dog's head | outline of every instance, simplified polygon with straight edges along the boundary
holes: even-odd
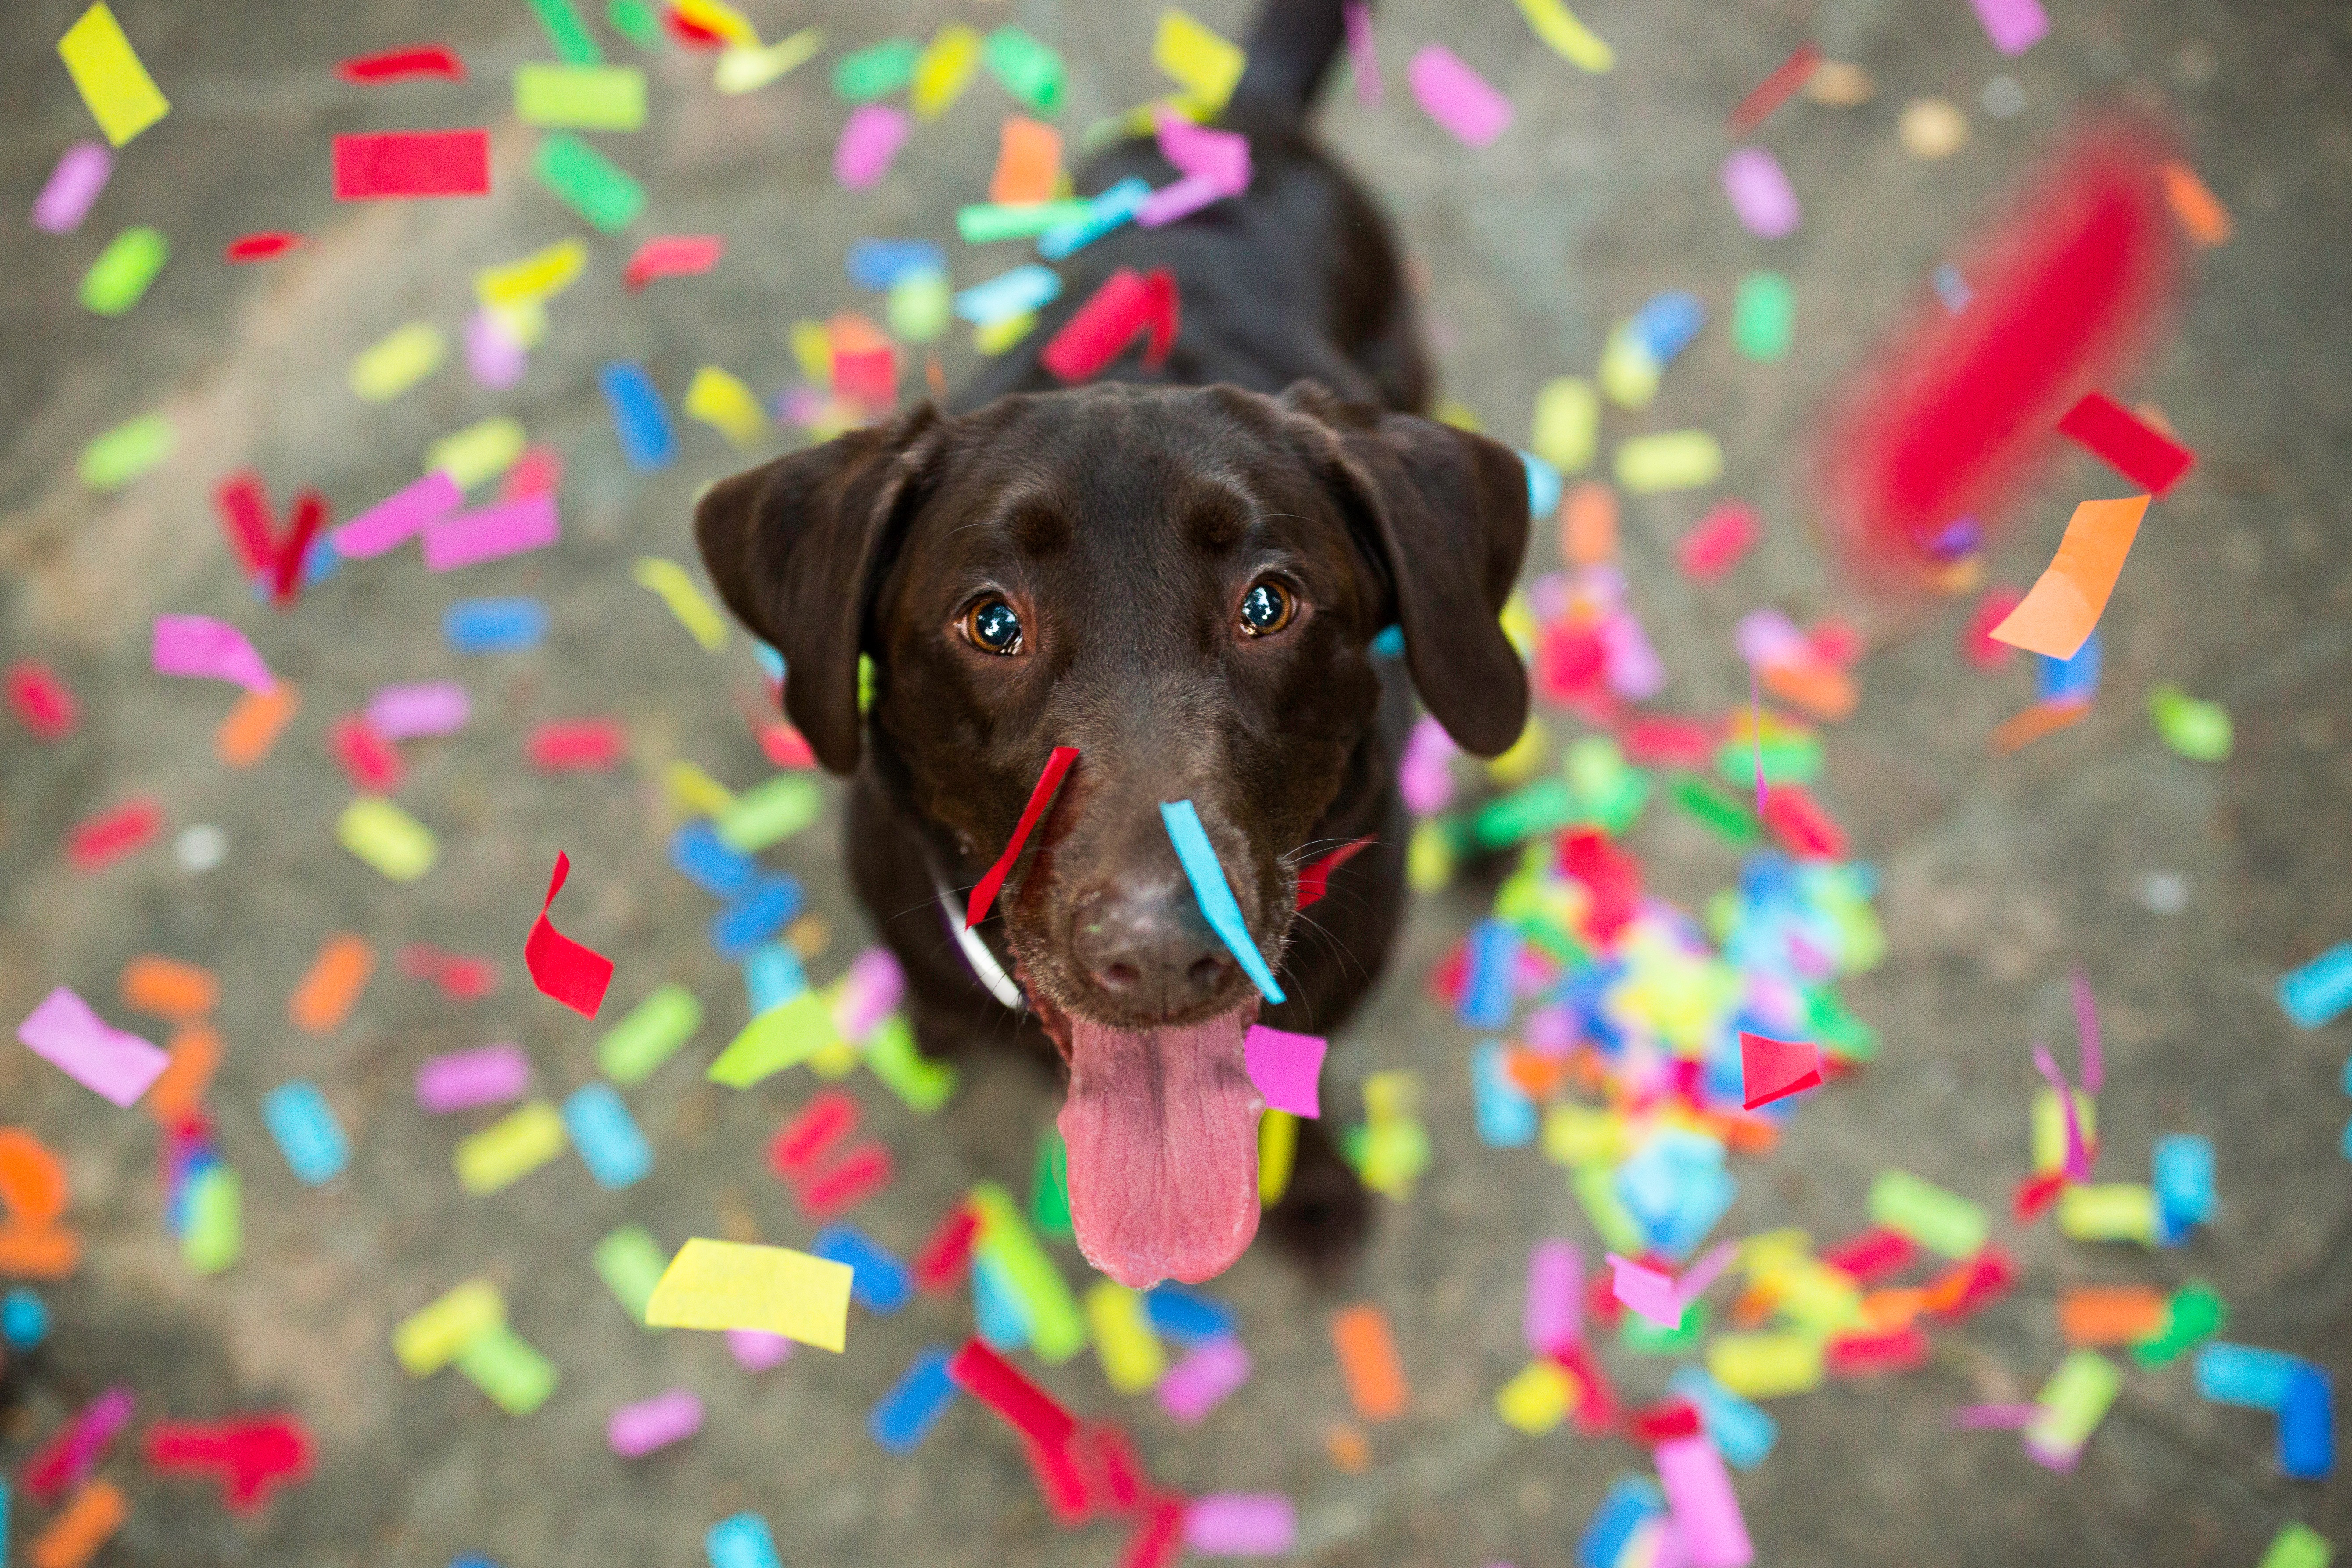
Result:
[[[1491,756],[1517,738],[1528,701],[1523,668],[1496,619],[1518,568],[1528,519],[1524,471],[1507,447],[1426,420],[1345,405],[1305,384],[1274,398],[1224,387],[1150,390],[1117,386],[1003,398],[961,418],[920,409],[721,482],[700,501],[696,530],[712,578],[733,612],[786,658],[785,709],[824,765],[844,773],[857,767],[870,721],[872,763],[887,790],[921,819],[940,875],[967,888],[1005,845],[1053,746],[1076,746],[1080,758],[998,904],[1028,998],[1069,1062],[1070,1200],[1080,1246],[1099,1268],[1128,1284],[1213,1276],[1238,1256],[1256,1227],[1255,1095],[1240,1048],[1259,995],[1204,921],[1162,822],[1160,803],[1192,799],[1262,953],[1277,964],[1296,910],[1297,869],[1375,718],[1379,684],[1368,645],[1396,622],[1421,699],[1465,749]],[[859,655],[875,660],[871,711],[860,718]]]

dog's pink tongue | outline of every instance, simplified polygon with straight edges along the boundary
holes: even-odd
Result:
[[[1252,1240],[1259,1217],[1256,1123],[1265,1102],[1244,1068],[1243,1037],[1251,1006],[1189,1027],[1129,1032],[1072,1018],[1070,1090],[1057,1123],[1067,1145],[1070,1207],[1078,1246],[1090,1263],[1120,1284],[1139,1289],[1170,1278],[1191,1284],[1211,1279],[1230,1266]]]

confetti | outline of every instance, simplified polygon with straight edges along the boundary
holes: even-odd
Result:
[[[904,112],[885,105],[868,103],[855,110],[845,123],[834,152],[833,167],[836,182],[848,190],[869,189],[885,176],[911,132],[912,122]]]
[[[1514,116],[1511,104],[1472,68],[1443,45],[1431,43],[1417,51],[1407,67],[1408,84],[1423,110],[1458,140],[1475,149],[1490,145],[1509,125]]]
[[[1205,919],[1263,995],[1278,1005],[1286,996],[1252,936],[1192,801],[1161,802],[1160,813]]]
[[[2088,393],[2058,421],[2059,431],[2104,460],[2137,486],[2161,497],[2195,462],[2195,454],[2133,416],[2102,393]]]
[[[630,132],[643,128],[647,114],[644,71],[633,67],[587,66],[525,62],[518,66],[511,79],[516,117],[527,125]]]
[[[519,1099],[527,1092],[530,1079],[530,1062],[518,1046],[495,1045],[464,1051],[446,1053],[428,1058],[418,1069],[414,1091],[419,1107],[428,1112],[443,1113]]]
[[[119,149],[167,114],[170,107],[109,7],[101,2],[91,5],[59,39],[57,49],[84,102],[111,145]]]
[[[490,187],[488,132],[482,129],[449,132],[407,132],[336,135],[332,142],[334,199],[346,201],[488,195]]]
[[[8,667],[5,681],[10,708],[26,730],[41,740],[57,740],[71,732],[79,721],[79,708],[70,691],[48,667],[34,659],[18,660]]]
[[[165,266],[170,255],[169,242],[160,231],[149,226],[139,226],[122,230],[91,264],[79,285],[79,298],[85,309],[104,318],[122,315],[138,304]]]
[[[423,526],[423,564],[431,572],[453,571],[553,546],[561,539],[561,522],[555,497],[550,492],[442,517]]]
[[[646,1320],[649,1326],[709,1329],[757,1329],[837,1352],[844,1350],[853,1274],[849,1266],[781,1247],[691,1238],[671,1262],[648,1303]]]
[[[34,202],[30,217],[35,227],[50,234],[68,234],[77,230],[105,187],[112,171],[113,158],[104,144],[82,141],[70,145],[61,156]]]
[[[1721,184],[1739,221],[1748,232],[1763,239],[1782,238],[1796,231],[1801,218],[1798,199],[1779,161],[1766,149],[1744,146],[1727,156],[1721,167]]]
[[[69,988],[58,985],[17,1026],[16,1036],[21,1044],[110,1102],[125,1109],[137,1101],[169,1064],[167,1054],[152,1043],[106,1024]]]
[[[350,803],[336,821],[336,840],[354,856],[393,881],[415,881],[429,871],[437,858],[438,847],[435,835],[394,804],[379,796],[362,795]]]
[[[1382,1422],[1403,1414],[1408,1397],[1404,1375],[1387,1318],[1377,1306],[1367,1304],[1345,1309],[1331,1319],[1331,1333],[1350,1405],[1367,1421]]]
[[[282,1084],[262,1098],[264,1121],[298,1179],[307,1185],[318,1186],[341,1173],[349,1162],[349,1148],[341,1125],[316,1084],[298,1079]]]
[[[565,132],[542,139],[531,165],[540,182],[586,224],[606,234],[615,233],[630,225],[642,212],[646,198],[644,187],[619,167],[586,143]]]
[[[1996,640],[2056,659],[2072,659],[2089,640],[2116,582],[2149,502],[2148,496],[2081,502],[2071,518],[2053,561],[2019,605],[1990,634]]]
[[[600,1006],[613,973],[613,963],[553,929],[547,913],[570,874],[569,856],[559,851],[544,901],[525,944],[525,963],[539,991],[591,1018]]]
[[[1559,0],[1515,0],[1521,12],[1540,40],[1571,64],[1591,74],[1604,74],[1614,68],[1615,56],[1610,46],[1595,35]]]

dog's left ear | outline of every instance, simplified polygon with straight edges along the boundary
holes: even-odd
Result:
[[[1428,710],[1463,749],[1484,757],[1499,754],[1517,740],[1526,723],[1529,696],[1524,664],[1501,630],[1497,617],[1517,579],[1528,531],[1528,489],[1522,460],[1504,444],[1424,418],[1343,403],[1319,384],[1299,382],[1279,395],[1279,405],[1322,427],[1331,481],[1355,525],[1385,564],[1413,683]]]
[[[706,567],[729,608],[786,659],[785,710],[822,764],[838,774],[854,771],[859,753],[858,665],[873,589],[890,541],[893,519],[911,499],[939,418],[927,403],[883,425],[860,429],[719,482],[704,495],[696,508],[695,531]]]

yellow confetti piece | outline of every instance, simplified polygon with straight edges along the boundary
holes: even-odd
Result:
[[[776,44],[763,47],[730,47],[722,52],[714,71],[713,86],[722,95],[738,95],[752,91],[776,81],[822,51],[825,39],[822,29],[809,26],[791,35]]]
[[[1719,1334],[1706,1346],[1706,1371],[1729,1392],[1748,1399],[1765,1399],[1805,1392],[1821,1384],[1823,1368],[1822,1341],[1803,1335],[1773,1333]]]
[[[112,146],[121,147],[167,114],[171,107],[140,59],[114,16],[103,2],[91,5],[59,39],[57,48],[85,103]]]
[[[1092,1338],[1108,1382],[1115,1392],[1124,1394],[1140,1394],[1155,1386],[1168,1366],[1164,1351],[1150,1325],[1141,1295],[1109,1279],[1100,1279],[1088,1289],[1083,1301]]]
[[[721,614],[702,594],[687,570],[673,561],[656,557],[638,557],[632,565],[633,581],[660,596],[674,616],[707,651],[717,653],[726,647],[729,626]],[[724,804],[709,809],[711,814],[726,809]],[[672,766],[693,767],[689,763]]]
[[[473,279],[477,300],[486,307],[495,309],[543,301],[566,289],[585,267],[588,253],[584,243],[575,238],[557,243],[511,262],[478,270]]]
[[[1720,446],[1710,433],[1701,430],[1680,430],[1633,437],[1621,443],[1614,453],[1614,471],[1620,486],[1635,494],[1650,494],[1711,485],[1721,477],[1723,459]]]
[[[2066,1186],[2059,1195],[2056,1216],[2059,1230],[2072,1240],[2132,1242],[2151,1247],[2158,1237],[2158,1205],[2153,1188],[2141,1184],[2097,1184]]]
[[[1538,37],[1559,55],[1587,73],[1601,74],[1612,70],[1615,60],[1612,47],[1584,26],[1559,0],[1517,0],[1519,9]]]
[[[769,430],[769,416],[751,389],[740,379],[719,366],[704,365],[697,371],[682,404],[687,415],[716,428],[740,448],[750,451],[761,446]]]
[[[535,1100],[488,1127],[458,1142],[452,1161],[462,1186],[477,1196],[497,1192],[556,1158],[569,1143],[562,1115],[551,1104]]]
[[[488,1281],[477,1279],[460,1284],[396,1324],[391,1342],[395,1358],[409,1376],[422,1378],[448,1366],[474,1340],[505,1323],[506,1308],[499,1291]]]
[[[1556,1362],[1538,1360],[1527,1364],[1496,1394],[1496,1412],[1507,1424],[1528,1436],[1539,1436],[1556,1427],[1576,1404],[1580,1392],[1575,1377]]]
[[[510,1415],[520,1418],[536,1411],[554,1392],[559,1376],[553,1363],[502,1323],[475,1339],[458,1357],[457,1364],[462,1374]]]
[[[757,31],[744,15],[722,0],[673,0],[672,8],[679,17],[716,35],[730,47],[755,49],[761,44]]]
[[[499,332],[513,344],[526,350],[536,348],[544,339],[549,329],[544,301],[535,299],[510,305],[488,306],[484,308]]]
[[[522,425],[509,416],[494,416],[461,429],[434,443],[425,453],[423,465],[424,472],[446,471],[462,489],[469,489],[501,474],[520,458],[529,441]]]
[[[837,1352],[844,1350],[853,1271],[849,1266],[787,1248],[697,1237],[688,1240],[666,1269],[646,1306],[646,1325],[714,1330],[744,1329],[769,1332]]]
[[[1152,50],[1153,65],[1183,86],[1192,97],[1217,110],[1223,108],[1238,84],[1246,63],[1243,50],[1180,8],[1167,7],[1160,13]]]
[[[1535,409],[1531,445],[1534,451],[1565,474],[1574,474],[1588,467],[1596,456],[1601,408],[1591,383],[1580,377],[1565,376],[1548,381],[1538,394]]]
[[[984,357],[998,357],[1026,338],[1035,328],[1038,320],[1034,312],[1023,312],[977,327],[973,335],[974,349]]]
[[[1630,410],[1645,409],[1655,398],[1662,377],[1662,369],[1632,320],[1617,322],[1605,342],[1596,374],[1601,388],[1612,403]]]
[[[641,130],[647,115],[645,73],[635,67],[579,66],[545,62],[525,62],[517,68],[512,80],[516,117],[528,125],[619,132]]]
[[[960,98],[981,68],[985,42],[982,34],[963,23],[950,23],[938,29],[916,64],[909,94],[909,102],[918,120],[936,119]]]
[[[1259,1129],[1259,1192],[1262,1205],[1270,1205],[1278,1201],[1286,1191],[1295,1162],[1297,1138],[1297,1119],[1292,1113],[1271,1108],[1264,1113]]]
[[[354,856],[393,881],[415,881],[430,869],[437,857],[437,841],[432,832],[391,801],[379,796],[362,795],[351,802],[341,815],[336,826],[337,840]]]
[[[665,766],[663,776],[665,793],[672,805],[688,816],[715,817],[726,812],[734,803],[734,794],[694,763],[676,759]]]
[[[447,353],[446,340],[438,328],[422,321],[403,325],[353,358],[346,377],[353,394],[363,401],[373,403],[389,402],[432,374],[442,365]]]

